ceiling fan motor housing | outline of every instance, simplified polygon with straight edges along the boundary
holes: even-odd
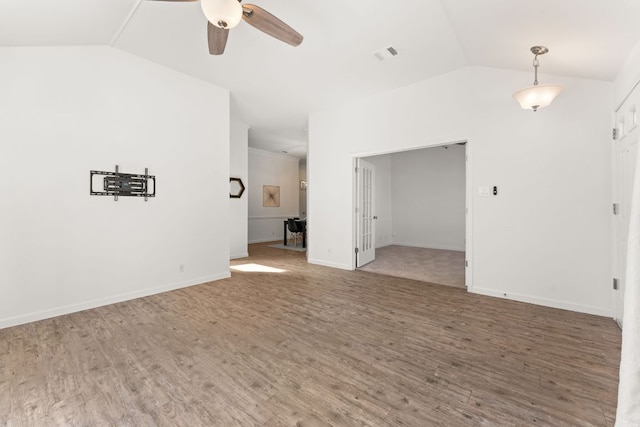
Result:
[[[204,14],[210,23],[220,28],[227,29],[235,27],[242,20],[242,7],[237,0],[201,0],[201,6]]]

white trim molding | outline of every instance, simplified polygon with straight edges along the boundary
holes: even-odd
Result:
[[[230,272],[220,274],[202,277],[182,282],[172,283],[127,293],[110,296],[44,310],[7,318],[0,319],[0,329],[6,328],[37,321],[73,313],[90,309],[122,302],[170,291],[224,279],[230,277]]]
[[[543,306],[560,309],[589,314],[612,318],[614,313],[610,310],[605,310],[597,307],[575,304],[563,301],[537,297],[533,296],[509,293],[502,292],[498,290],[488,289],[475,287],[468,289],[468,292],[488,296],[511,300]]]

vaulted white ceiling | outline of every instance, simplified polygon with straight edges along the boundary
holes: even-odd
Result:
[[[351,2],[340,0],[252,0],[302,33],[305,38],[300,47],[294,48],[270,37],[243,22],[231,30],[226,50],[223,56],[209,56],[206,37],[206,21],[198,2],[191,3],[131,0],[3,0],[0,4],[0,46],[109,45],[231,90],[233,116],[250,125],[250,146],[302,156],[305,151],[308,113],[348,102],[356,98],[402,86],[470,65],[477,65],[531,71],[531,45],[546,45],[551,51],[541,59],[541,81],[545,73],[611,81],[640,37],[640,2],[636,0],[422,0]],[[391,44],[400,54],[383,62],[375,58],[372,53]]]

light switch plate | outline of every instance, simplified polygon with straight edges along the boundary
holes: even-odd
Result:
[[[480,186],[479,189],[479,196],[482,197],[490,197],[492,193],[492,187],[490,186]]]

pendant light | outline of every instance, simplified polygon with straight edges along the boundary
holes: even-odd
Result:
[[[556,96],[561,92],[563,88],[561,85],[547,84],[538,84],[538,69],[539,65],[538,56],[546,54],[549,50],[543,46],[533,46],[530,51],[535,55],[534,57],[533,64],[535,72],[534,85],[518,91],[513,94],[513,98],[518,102],[523,109],[529,109],[534,111],[534,112],[551,104]]]

